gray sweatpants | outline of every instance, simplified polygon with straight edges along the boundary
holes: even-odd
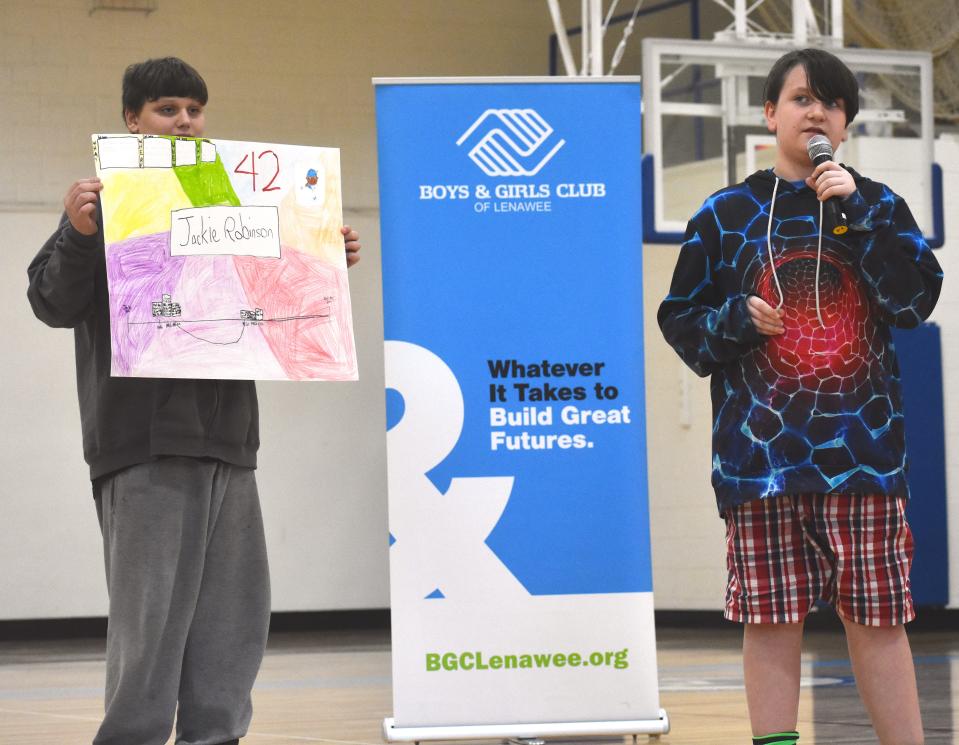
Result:
[[[102,482],[96,502],[103,538],[109,601],[105,716],[93,745],[162,745],[169,737],[175,718],[177,745],[216,745],[245,735],[252,713],[250,694],[266,645],[270,608],[269,576],[259,500],[253,471],[212,460],[171,456],[125,469]]]

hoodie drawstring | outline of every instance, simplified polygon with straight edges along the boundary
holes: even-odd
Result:
[[[776,175],[770,206],[767,227],[767,247],[771,269],[775,284],[780,298],[779,303],[776,307],[777,310],[783,306],[784,302],[784,297],[776,270],[771,243],[771,233],[774,209],[778,190],[779,179]]]
[[[780,300],[776,307],[777,311],[784,303],[784,296],[778,276],[773,256],[771,237],[772,223],[780,178],[774,174],[775,181],[770,206],[767,227],[767,248],[772,274]],[[819,201],[819,224],[817,254],[815,282],[815,297],[817,318],[821,327],[826,328],[821,315],[819,286],[822,246],[824,202]]]
[[[816,310],[817,318],[821,327],[825,329],[825,325],[821,315],[820,306],[820,296],[819,289],[820,271],[822,248],[823,226],[824,202],[819,200],[819,224],[815,283],[815,292]]]

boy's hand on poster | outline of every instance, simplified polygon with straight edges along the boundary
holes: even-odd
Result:
[[[341,232],[344,237],[346,256],[347,268],[351,267],[357,263],[360,259],[359,253],[361,246],[359,239],[359,235],[357,231],[352,229],[348,224],[341,228]]]
[[[761,298],[752,294],[747,300],[747,307],[752,321],[757,330],[764,335],[777,335],[784,332],[784,326],[782,320],[785,311],[781,308],[777,309],[772,307]]]
[[[64,206],[69,220],[76,231],[84,235],[95,235],[98,231],[96,217],[98,193],[102,190],[103,185],[99,178],[86,178],[74,182],[69,189],[64,199]]]
[[[806,183],[817,192],[817,197],[821,202],[833,197],[844,198],[855,192],[857,187],[851,174],[839,164],[834,161],[826,161],[815,168],[812,175],[806,179]]]

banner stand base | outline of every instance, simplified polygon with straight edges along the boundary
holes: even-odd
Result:
[[[384,718],[383,727],[384,739],[388,742],[415,742],[435,740],[495,739],[499,738],[524,740],[573,737],[637,735],[660,735],[670,732],[669,718],[665,710],[660,708],[658,720],[631,720],[600,722],[569,722],[547,723],[406,727],[396,727],[393,718]]]

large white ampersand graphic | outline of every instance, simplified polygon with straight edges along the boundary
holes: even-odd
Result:
[[[451,453],[460,436],[465,415],[462,392],[452,371],[437,355],[422,347],[408,342],[388,341],[385,346],[385,386],[401,393],[405,406],[402,419],[388,432],[389,528],[396,541],[391,550],[391,592],[394,599],[424,598],[438,588],[449,599],[463,598],[529,596],[527,591],[484,542],[506,507],[513,484],[513,477],[484,477],[454,478],[444,494],[425,476]]]

